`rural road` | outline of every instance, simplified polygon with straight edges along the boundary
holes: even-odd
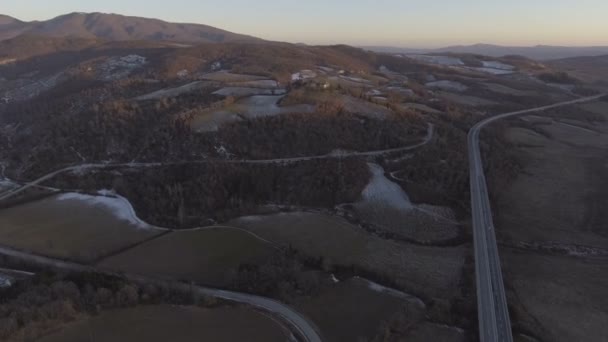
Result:
[[[493,122],[506,118],[531,113],[544,111],[550,109],[596,100],[607,94],[598,95],[536,108],[501,114],[485,119],[474,126],[470,131],[468,137],[468,147],[470,167],[470,180],[472,219],[474,234],[474,241],[476,272],[478,311],[480,342],[512,342],[513,338],[502,274],[486,180],[484,172],[479,141],[479,136],[482,129]]]
[[[61,174],[68,172],[119,167],[130,167],[139,168],[167,166],[173,165],[200,164],[208,163],[212,161],[221,163],[238,164],[285,164],[304,161],[356,157],[366,157],[379,156],[390,153],[395,153],[409,151],[423,146],[427,144],[433,139],[435,130],[435,125],[428,123],[427,133],[423,140],[419,143],[409,146],[391,149],[365,152],[347,152],[336,154],[330,154],[314,156],[257,160],[211,160],[164,163],[160,162],[144,163],[121,163],[113,164],[109,163],[103,164],[84,164],[68,167],[54,171],[24,185],[0,194],[0,202],[14,196],[30,188],[35,187]]]
[[[5,256],[21,261],[39,266],[52,268],[70,272],[93,272],[122,277],[139,284],[150,284],[167,287],[175,290],[188,292],[194,290],[197,294],[235,302],[246,304],[272,313],[277,316],[295,332],[302,339],[307,342],[321,342],[321,338],[314,325],[303,316],[293,309],[277,301],[263,297],[230,291],[215,289],[183,283],[160,280],[136,275],[120,274],[111,271],[74,263],[31,254],[0,246],[0,255]]]

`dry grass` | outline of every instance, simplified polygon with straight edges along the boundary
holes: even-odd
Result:
[[[118,219],[104,207],[93,206],[77,200],[68,200],[58,201],[53,198],[29,203],[0,211],[0,241],[4,245],[53,257],[75,260],[81,262],[88,262],[131,244],[139,242],[158,234],[157,231],[144,230],[124,221]]]
[[[608,149],[608,123],[596,122],[591,125],[592,131],[582,128],[587,119],[569,120],[569,124],[582,126],[575,127],[556,122],[536,120],[531,121],[543,134],[539,134],[528,129],[512,128],[508,130],[507,139],[516,144],[519,156],[525,168],[518,177],[501,189],[489,189],[495,199],[495,222],[501,239],[516,243],[520,241],[544,244],[578,245],[607,249],[608,245],[607,215],[604,208],[608,205],[608,188],[606,180]],[[608,286],[608,265],[605,260],[580,257],[569,257],[532,251],[519,251],[503,248],[501,252],[510,305],[515,313],[513,321],[516,327],[529,332],[544,341],[598,341],[607,336],[608,308],[605,293]],[[595,103],[582,106],[586,110],[601,109],[596,112],[608,116],[607,112],[601,110],[606,104]],[[568,108],[554,116],[557,120],[564,121],[563,117],[577,108]]]
[[[217,287],[231,285],[239,266],[244,263],[264,262],[271,255],[274,250],[272,246],[243,231],[219,228],[214,228],[196,231],[174,232],[102,261],[101,266],[126,272],[175,279],[190,280]]]
[[[401,287],[414,294],[442,298],[451,298],[456,295],[461,269],[464,262],[464,247],[448,247],[444,248],[428,247],[397,243],[371,236],[361,229],[338,217],[312,213],[291,213],[274,215],[244,218],[232,221],[231,225],[245,228],[265,238],[282,245],[290,245],[294,248],[311,257],[322,257],[332,265],[347,266],[355,265],[359,268],[389,277]]]
[[[132,341],[158,342],[173,341],[180,342],[211,341],[218,342],[249,341],[253,342],[284,341],[288,339],[281,326],[269,317],[250,309],[240,308],[225,308],[205,309],[194,307],[163,306],[143,306],[134,308],[105,312],[100,315],[90,319],[74,323],[59,331],[43,338],[38,342],[71,342],[92,340],[99,342]]]

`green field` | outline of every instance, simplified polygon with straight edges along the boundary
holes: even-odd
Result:
[[[76,199],[58,200],[56,196],[0,211],[0,243],[5,246],[11,247],[39,254],[82,262],[89,262],[104,255],[159,234],[158,231],[141,228],[134,223],[116,216],[111,209],[102,205]]]
[[[218,342],[249,341],[254,342],[279,341],[283,342],[288,339],[281,326],[269,317],[250,309],[242,308],[224,308],[206,309],[194,307],[186,307],[163,305],[161,306],[147,306],[104,312],[99,316],[73,323],[54,333],[38,340],[40,342],[78,342],[82,341],[111,342],[125,341],[136,342],[190,342],[209,341]]]
[[[220,287],[230,285],[240,265],[244,263],[261,263],[268,259],[275,250],[272,246],[243,231],[221,228],[212,228],[196,231],[176,231],[162,237],[138,246],[125,252],[107,259],[102,262],[100,266],[125,272],[166,278],[196,281],[208,285]]]

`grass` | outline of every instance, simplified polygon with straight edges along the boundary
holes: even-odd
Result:
[[[184,342],[205,341],[223,342],[242,341],[260,342],[273,341],[284,341],[288,340],[281,326],[272,319],[258,312],[248,309],[239,307],[231,308],[226,307],[210,309],[162,305],[160,306],[143,306],[126,309],[104,312],[98,316],[71,324],[59,331],[40,339],[39,342],[70,342],[94,340],[98,342],[129,341],[163,342],[168,341]]]
[[[608,153],[608,123],[596,121],[592,127],[595,132],[544,121],[539,124],[543,131],[550,134],[544,136],[522,128],[508,128],[508,140],[520,147],[515,151],[525,167],[517,178],[499,188],[490,189],[490,193],[495,199],[495,219],[499,240],[513,243],[524,242],[586,246],[606,249],[608,245],[607,216],[604,209],[608,203],[608,189],[605,176]],[[538,340],[551,341],[596,341],[608,336],[608,314],[605,290],[608,286],[608,268],[605,260],[581,257],[568,257],[552,253],[501,248],[501,256],[510,307],[513,312],[513,323],[518,330],[532,333]],[[575,106],[556,113],[547,112],[548,116],[563,118],[570,111],[577,114]],[[587,108],[602,107],[601,103],[582,105]]]
[[[64,259],[74,260],[80,262],[89,262],[108,253],[159,234],[157,231],[146,230],[136,227],[128,222],[117,219],[105,208],[94,206],[75,200],[68,200],[58,201],[53,197],[33,202],[0,211],[0,240],[3,245],[31,252]]]
[[[275,249],[270,245],[245,232],[232,229],[212,228],[198,231],[177,231],[141,245],[103,261],[99,266],[131,273],[175,279],[196,281],[203,284],[220,287],[232,284],[240,265],[244,263],[265,262]]]
[[[285,246],[289,245],[310,257],[317,258],[323,257],[331,265],[347,267],[354,266],[372,273],[387,277],[407,291],[420,296],[446,298],[452,298],[458,290],[454,285],[458,283],[461,276],[461,268],[464,262],[464,247],[428,247],[397,243],[371,236],[361,229],[338,217],[313,213],[284,213],[276,215],[241,218],[228,223],[231,225],[245,228],[271,241]]]
[[[410,314],[414,316],[421,314],[421,309],[404,300],[385,293],[378,292],[371,290],[365,281],[358,279],[350,279],[350,280],[331,285],[322,290],[320,294],[312,298],[302,301],[296,305],[304,314],[315,322],[322,332],[325,341],[371,341],[379,331],[382,323],[389,321],[393,315],[407,307],[412,307]]]

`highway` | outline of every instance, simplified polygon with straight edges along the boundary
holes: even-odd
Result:
[[[486,180],[484,172],[479,141],[479,136],[482,129],[495,121],[507,118],[585,102],[595,101],[607,94],[602,94],[596,96],[588,97],[541,107],[502,114],[490,117],[476,124],[470,131],[468,135],[468,146],[470,169],[470,183],[472,218],[474,240],[479,328],[480,342],[513,342],[512,332],[497,245],[496,238]]]

